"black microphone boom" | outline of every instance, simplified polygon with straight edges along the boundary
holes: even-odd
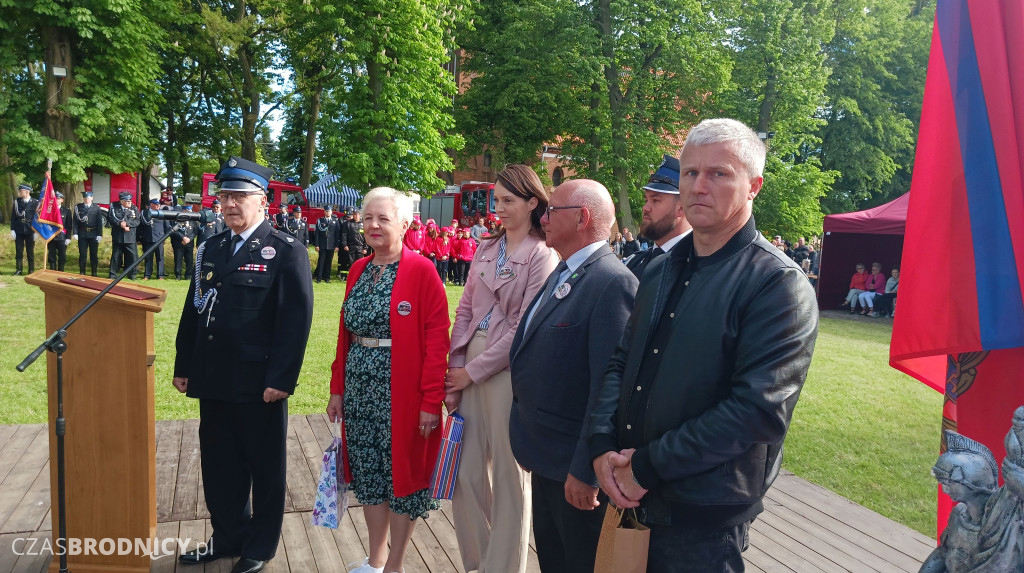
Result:
[[[179,221],[196,221],[202,224],[207,224],[212,222],[216,219],[216,215],[213,211],[207,210],[202,210],[198,212],[165,210],[148,210],[148,216],[152,219]]]

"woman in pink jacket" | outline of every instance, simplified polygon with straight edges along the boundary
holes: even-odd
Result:
[[[453,519],[464,569],[481,573],[522,573],[526,567],[531,517],[529,480],[514,458],[509,441],[509,417],[512,401],[509,353],[519,320],[558,262],[556,254],[546,246],[540,220],[547,207],[548,195],[535,172],[525,165],[510,165],[498,175],[494,191],[496,212],[503,222],[503,230],[482,240],[472,262],[464,292],[457,309],[452,335],[445,403],[450,412],[457,407],[465,418],[461,460],[453,500]]]

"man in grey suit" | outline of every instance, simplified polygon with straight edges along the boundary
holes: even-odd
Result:
[[[606,504],[598,499],[599,489],[585,440],[584,424],[608,361],[624,329],[632,307],[638,281],[611,251],[606,241],[614,216],[614,207],[607,189],[595,180],[572,180],[556,188],[541,221],[548,245],[556,250],[563,259],[530,305],[525,320],[521,320],[510,350],[513,403],[510,418],[510,436],[513,453],[521,466],[531,472],[534,534],[540,567],[543,572],[592,572]]]

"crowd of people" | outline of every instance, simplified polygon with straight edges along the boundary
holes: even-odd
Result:
[[[428,487],[439,449],[443,410],[464,415],[462,454],[452,504],[457,543],[466,572],[525,572],[532,526],[542,572],[593,572],[605,511],[631,510],[650,531],[648,572],[742,571],[749,529],[779,468],[784,438],[810,362],[817,330],[817,305],[803,270],[756,231],[751,208],[763,181],[764,145],[749,128],[733,120],[707,120],[691,130],[679,158],[668,156],[647,184],[640,232],[655,245],[622,264],[607,238],[615,219],[611,194],[597,181],[575,178],[549,192],[526,165],[509,165],[498,175],[493,195],[501,229],[447,228],[415,221],[409,196],[387,187],[370,190],[360,213],[366,253],[348,268],[326,413],[343,424],[339,464],[364,513],[369,555],[352,570],[361,573],[400,573],[418,519],[438,509]],[[197,272],[181,314],[173,383],[199,402],[203,480],[213,532],[207,543],[179,556],[186,565],[239,556],[232,573],[260,572],[278,549],[284,505],[287,398],[295,389],[311,325],[313,293],[308,251],[292,234],[275,231],[264,213],[268,169],[236,158],[218,172],[227,230],[197,252]],[[465,285],[451,325],[444,282],[453,278]],[[476,248],[467,256],[459,246],[468,239]],[[329,232],[321,250],[335,248]]]

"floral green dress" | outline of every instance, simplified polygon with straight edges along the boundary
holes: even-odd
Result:
[[[368,348],[356,343],[351,343],[346,363],[344,396],[345,436],[350,467],[353,477],[352,489],[361,504],[375,505],[387,502],[393,512],[408,515],[411,519],[426,517],[428,512],[440,508],[439,502],[430,497],[428,488],[397,499],[393,493],[391,434],[391,347]],[[349,293],[344,303],[345,328],[356,336],[391,339],[389,308],[392,290],[397,273],[398,262],[382,267],[369,264]]]

